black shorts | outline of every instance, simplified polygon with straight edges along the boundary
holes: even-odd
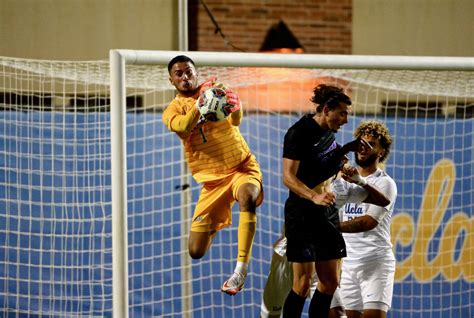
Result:
[[[287,257],[289,261],[298,263],[329,260],[342,258],[346,256],[346,246],[342,235],[336,227],[334,223],[334,209],[316,205],[310,201],[302,199],[294,199],[290,198],[286,201],[285,208],[285,235],[287,238]]]

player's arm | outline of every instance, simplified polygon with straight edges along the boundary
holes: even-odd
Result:
[[[243,115],[243,111],[241,106],[240,109],[230,114],[229,118],[230,122],[233,126],[239,126],[241,122]]]
[[[229,118],[230,123],[234,126],[239,126],[241,122],[243,116],[243,112],[242,105],[240,98],[234,91],[229,88],[225,88],[227,101],[227,105],[225,111],[228,113],[230,113]]]
[[[389,210],[388,206],[379,206],[371,204],[363,216],[354,218],[354,219],[346,221],[340,223],[340,228],[341,232],[351,233],[362,232],[371,230],[376,227],[381,220],[385,217]],[[376,187],[371,187],[385,196],[389,203],[388,205],[394,205],[397,193],[396,185],[391,179],[381,178],[376,181]]]
[[[365,215],[346,221],[340,222],[339,227],[341,232],[352,233],[363,232],[371,230],[376,227],[381,219],[387,211],[385,207],[391,203],[390,199],[376,187],[366,182],[366,179],[361,176],[356,168],[348,165],[345,165],[342,170],[342,178],[348,182],[356,184],[366,190],[367,196],[362,202],[374,204],[369,209]]]
[[[361,147],[365,147],[372,148],[370,144],[362,138],[358,138],[342,146],[339,146],[327,156],[325,160],[328,162],[341,162],[345,161],[346,155],[350,152],[354,152],[358,151]]]
[[[364,215],[347,221],[340,222],[339,224],[339,228],[341,232],[350,233],[354,233],[363,232],[371,230],[377,226],[378,222],[372,217],[368,215]]]
[[[330,192],[317,193],[308,187],[302,182],[299,179],[296,175],[300,162],[299,160],[294,160],[287,158],[283,158],[283,182],[291,191],[295,193],[301,197],[311,201],[316,204],[326,206],[332,205],[335,201],[335,197],[334,193]]]
[[[391,202],[389,198],[375,186],[367,182],[366,179],[361,176],[356,168],[346,164],[342,169],[342,178],[348,182],[356,184],[365,189],[368,195],[363,201],[364,203],[368,203],[384,207],[390,204]]]
[[[357,217],[353,219],[341,222],[340,221],[339,227],[341,232],[352,233],[363,232],[368,231],[374,229],[388,212],[388,209],[384,207],[371,204],[366,212],[363,216]]]
[[[363,186],[362,186],[368,193],[368,197],[362,202],[367,203],[368,203],[384,207],[390,204],[390,201],[388,197],[384,194],[377,188],[370,184],[368,183]]]
[[[195,105],[195,98],[186,98],[184,101],[185,104],[184,107],[188,111],[184,114],[182,114],[179,109],[178,99],[174,99],[165,110],[163,113],[163,121],[170,131],[182,134],[183,133],[189,133],[195,127],[198,122],[200,117],[200,113]]]
[[[168,105],[163,114],[163,121],[169,130],[177,133],[181,135],[190,133],[200,121],[201,117],[196,102],[198,96],[207,89],[216,85],[217,77],[213,76],[208,79],[199,85],[194,96],[179,100],[176,98]],[[186,109],[185,115],[182,113],[182,109]]]

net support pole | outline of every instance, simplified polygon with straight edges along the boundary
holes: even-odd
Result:
[[[182,206],[181,211],[181,234],[183,238],[181,241],[181,278],[182,296],[183,318],[192,318],[192,265],[188,250],[188,241],[186,238],[189,232],[191,224],[191,199],[190,174],[187,163],[185,162],[184,155],[184,149],[181,153],[182,159],[181,171],[182,175],[181,180],[181,184],[183,188],[181,192],[181,202]]]
[[[178,8],[179,26],[178,24],[179,32],[179,50],[182,51],[187,51],[188,49],[188,21],[187,16],[188,16],[187,12],[188,8],[188,0],[179,0]]]
[[[187,240],[183,238],[181,241],[181,264],[182,294],[183,318],[190,318],[192,315],[192,288],[191,279],[192,275],[191,270],[191,263],[188,251],[188,244]],[[182,206],[181,213],[181,232],[183,236],[188,235],[190,227],[191,211],[190,205],[191,203],[191,195],[190,182],[189,178],[190,174],[187,164],[185,160],[184,147],[181,152],[181,176],[182,174],[181,183],[183,186],[181,197]],[[188,0],[179,0],[179,51],[188,51],[188,21],[187,16],[188,4]]]
[[[125,77],[125,61],[118,51],[110,50],[111,110],[111,163],[112,185],[112,246],[113,306],[113,318],[128,318],[129,314],[128,309],[128,254],[127,250],[128,246],[127,237],[128,233],[127,228],[127,175],[126,140],[126,100]]]

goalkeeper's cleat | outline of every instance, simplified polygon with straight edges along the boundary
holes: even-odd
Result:
[[[246,274],[239,272],[234,272],[230,278],[227,281],[226,280],[222,286],[221,291],[229,295],[234,295],[241,291],[244,286],[244,283],[246,278]]]

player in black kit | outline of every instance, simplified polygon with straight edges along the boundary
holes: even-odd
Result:
[[[289,189],[289,196],[285,205],[285,234],[287,238],[287,257],[292,264],[294,276],[292,289],[286,299],[283,310],[283,317],[290,318],[300,317],[310,288],[312,275],[315,269],[319,280],[318,287],[311,300],[308,317],[327,317],[332,297],[339,281],[340,259],[346,256],[345,242],[337,227],[338,217],[332,217],[338,212],[331,208],[335,201],[335,194],[331,192],[316,192],[315,189],[318,184],[335,175],[342,167],[345,156],[348,152],[357,150],[364,143],[359,138],[341,147],[336,143],[334,133],[347,122],[350,111],[351,100],[340,87],[321,84],[314,88],[311,100],[316,106],[316,114],[306,114],[288,130],[284,139],[283,162],[283,182]]]

